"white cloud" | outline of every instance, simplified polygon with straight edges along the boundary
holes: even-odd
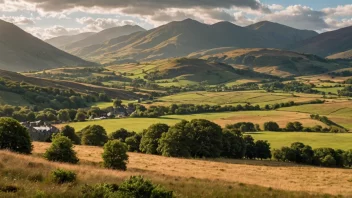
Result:
[[[335,8],[326,8],[322,10],[322,11],[328,15],[337,16],[352,16],[352,4],[348,4],[350,5],[345,5],[341,6],[343,5],[338,6]]]
[[[8,22],[13,23],[17,25],[33,25],[35,24],[35,20],[40,20],[40,18],[31,18],[33,17],[28,18],[23,16],[6,16],[2,15],[1,17],[0,15],[0,19]]]
[[[284,8],[282,5],[274,4],[270,5],[267,7],[271,10],[283,10]]]
[[[80,18],[77,18],[76,21],[81,24],[86,25],[86,26],[84,29],[88,31],[100,31],[105,29],[114,27],[119,26],[128,25],[132,25],[136,24],[132,21],[130,20],[123,20],[112,18],[95,18],[95,19],[91,17],[84,17]]]
[[[24,29],[33,35],[44,40],[59,36],[70,35],[78,34],[82,32],[83,32],[83,30],[79,28],[66,28],[62,26],[54,26],[46,28],[36,27],[29,27]]]

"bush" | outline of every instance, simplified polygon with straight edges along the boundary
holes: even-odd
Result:
[[[103,146],[108,140],[107,134],[105,130],[102,126],[96,125],[91,125],[93,126],[88,126],[81,131],[82,136],[81,143],[84,145],[99,146]]]
[[[118,188],[118,185],[114,184],[96,184],[98,185],[91,186],[87,185],[83,186],[82,191],[83,198],[106,198],[113,197],[113,193],[117,192]]]
[[[26,154],[30,154],[32,150],[32,145],[28,130],[24,127],[17,121],[11,118],[0,118],[0,149],[7,149],[11,151]]]
[[[72,142],[69,138],[62,136],[58,135],[53,138],[53,141],[51,145],[47,150],[44,155],[44,159],[45,158],[50,161],[63,162],[75,164],[80,160],[76,157],[76,154],[74,150],[73,151],[73,146]]]
[[[118,191],[117,192],[118,196],[116,197],[127,198],[171,198],[173,197],[173,193],[172,191],[168,191],[157,185],[153,185],[151,181],[149,180],[145,180],[143,177],[139,176],[133,176],[128,180],[124,181],[119,187]]]
[[[109,135],[109,139],[114,140],[122,140],[120,141],[125,142],[127,138],[132,136],[136,134],[133,132],[129,132],[125,129],[122,128],[114,132]]]
[[[158,154],[157,147],[158,149],[159,143],[159,139],[161,138],[162,134],[168,131],[169,130],[169,126],[165,124],[153,124],[146,130],[143,133],[140,146],[140,150],[145,153],[150,154]]]
[[[104,167],[114,169],[122,170],[126,170],[127,168],[126,164],[127,164],[128,159],[127,150],[127,145],[123,143],[118,140],[112,140],[107,142],[104,146],[104,152],[102,155],[104,162]]]
[[[267,131],[280,131],[280,129],[279,125],[275,122],[268,122],[264,123],[264,130]]]
[[[66,170],[61,169],[57,169],[53,171],[52,170],[51,175],[52,181],[58,184],[68,183],[75,182],[76,180],[76,174],[74,172]]]
[[[74,128],[67,125],[63,127],[60,132],[62,136],[68,137],[74,144],[80,144],[80,139],[76,133],[75,134],[75,130]]]

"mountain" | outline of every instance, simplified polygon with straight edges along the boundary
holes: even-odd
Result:
[[[119,63],[131,61],[146,61],[165,58],[186,56],[190,53],[201,50],[226,47],[239,48],[264,48],[268,47],[273,48],[283,48],[295,41],[316,35],[317,33],[310,31],[298,30],[277,24],[266,22],[260,26],[259,24],[247,27],[241,27],[229,22],[221,22],[211,25],[204,24],[194,20],[187,19],[183,21],[175,21],[148,31],[135,33],[130,35],[115,38],[103,44],[94,45],[78,49],[71,52],[75,55],[104,63]],[[272,31],[268,30],[274,25],[275,27]],[[278,33],[274,32],[278,29]]]
[[[174,57],[181,57],[193,52],[201,50],[223,47],[244,48],[264,47],[281,48],[287,46],[291,41],[307,37],[314,34],[313,32],[301,31],[293,29],[296,33],[290,34],[284,31],[289,28],[283,28],[281,32],[283,35],[278,38],[268,31],[258,29],[238,26],[229,22],[221,22],[211,25],[204,24],[194,20],[188,19],[182,21],[172,22],[148,31],[135,33],[130,35],[115,38],[103,44],[94,45],[72,51],[75,55],[104,63],[117,63],[126,62],[134,60],[143,61]],[[294,38],[286,39],[288,35],[293,35]],[[296,36],[303,32],[305,36]]]
[[[0,20],[0,69],[3,69],[13,71],[26,71],[53,68],[64,66],[74,66],[79,65],[83,66],[90,65],[94,64],[81,59],[72,55],[62,51],[39,39],[24,31],[18,27],[10,23]]]
[[[83,33],[75,35],[61,36],[53,38],[44,41],[56,47],[61,49],[65,46],[70,44],[84,39],[96,33],[93,32],[87,32]]]
[[[338,30],[327,32],[306,40],[302,41],[291,47],[292,50],[305,53],[315,54],[323,57],[330,56],[330,55],[342,52],[352,49],[352,26],[344,28]]]
[[[257,72],[273,75],[286,77],[289,76],[296,76],[318,74],[339,69],[344,68],[344,67],[333,61],[322,58],[315,55],[302,54],[295,52],[288,51],[276,49],[250,48],[252,49],[240,49],[223,51],[218,53],[210,54],[212,53],[206,53],[204,56],[204,52],[193,53],[188,56],[190,58],[199,58],[204,59],[210,61],[221,62],[232,65],[232,66],[242,68],[248,68],[252,69]]]
[[[288,45],[304,40],[311,38],[320,34],[316,33],[318,32],[307,30],[301,30],[297,29],[277,23],[267,21],[263,21],[247,26],[247,28],[266,34],[271,37],[278,42],[283,44],[284,45]]]
[[[352,59],[352,49],[347,51],[334,54],[327,57],[329,59]]]
[[[126,26],[121,26],[107,29],[89,36],[83,39],[76,42],[72,42],[71,44],[64,46],[65,50],[69,51],[79,48],[91,46],[91,45],[102,44],[107,41],[111,39],[126,35],[128,35],[137,32],[142,32],[146,30],[137,25],[124,25]]]

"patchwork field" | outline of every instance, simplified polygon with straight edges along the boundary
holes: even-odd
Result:
[[[180,104],[199,104],[222,105],[229,105],[244,104],[248,103],[261,105],[288,102],[292,101],[297,102],[306,102],[311,101],[317,99],[322,99],[322,95],[306,94],[297,94],[293,95],[289,93],[268,93],[264,91],[240,91],[236,92],[192,92],[182,93],[170,96],[163,97],[158,99],[159,102],[153,103],[156,105],[168,105],[173,103]]]

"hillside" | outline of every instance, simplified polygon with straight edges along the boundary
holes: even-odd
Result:
[[[107,29],[89,36],[83,39],[76,42],[72,42],[64,47],[65,50],[71,52],[79,48],[91,46],[91,45],[102,44],[107,41],[111,39],[126,35],[128,35],[137,32],[142,32],[146,30],[144,29],[139,26],[135,25],[136,26],[128,25],[124,25],[126,26],[121,26]]]
[[[82,48],[73,52],[75,55],[104,63],[118,63],[136,60],[141,61],[146,61],[165,58],[186,56],[190,53],[201,50],[226,47],[244,48],[261,47],[267,47],[280,48],[288,45],[292,40],[296,40],[296,34],[292,39],[286,40],[287,36],[280,36],[280,41],[269,32],[263,32],[259,30],[238,26],[229,22],[221,22],[211,25],[204,24],[194,20],[188,19],[183,21],[173,22],[148,31],[135,33],[130,35],[112,39],[105,43]],[[287,32],[282,31],[283,34],[287,35]]]
[[[273,75],[282,76],[296,76],[314,74],[324,73],[329,71],[338,69],[343,68],[339,64],[319,57],[318,56],[302,54],[294,52],[275,49],[270,49],[254,48],[252,49],[241,49],[225,51],[220,53],[201,55],[205,52],[193,53],[188,57],[196,57],[208,60],[227,63],[225,64],[230,64],[236,67],[243,67],[243,66],[254,69],[254,71]]]
[[[327,57],[329,59],[352,59],[352,50],[350,50],[343,52],[334,54]]]
[[[84,39],[96,33],[93,32],[87,32],[83,33],[75,35],[61,36],[53,38],[44,41],[56,47],[61,49],[65,46],[70,44]]]
[[[18,27],[10,23],[0,20],[0,69],[3,69],[13,71],[22,71],[37,70],[49,68],[53,68],[70,65],[71,66],[79,65],[83,66],[94,65],[94,64],[83,60],[79,58],[67,53],[60,50],[52,46],[24,31]]]
[[[268,21],[263,21],[247,26],[247,28],[266,34],[270,37],[283,45],[288,45],[307,39],[311,38],[318,35],[318,33],[314,31],[306,30],[301,30],[280,24]]]
[[[291,48],[292,50],[305,53],[314,54],[324,57],[328,56],[348,50],[352,49],[352,26],[344,28],[338,30],[327,32],[314,37],[303,41],[298,43],[292,47]]]
[[[41,87],[46,87],[66,89],[71,89],[78,92],[83,93],[88,93],[94,92],[101,93],[105,93],[111,97],[114,98],[119,97],[117,98],[126,99],[133,99],[140,98],[140,95],[128,91],[117,89],[98,86],[87,84],[79,83],[68,81],[54,80],[48,79],[44,79],[32,77],[22,75],[18,73],[2,70],[0,70],[0,77],[19,82],[23,82]]]

